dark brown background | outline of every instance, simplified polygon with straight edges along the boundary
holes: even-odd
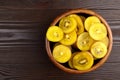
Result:
[[[120,26],[120,0],[0,0],[0,80],[119,80],[120,78]],[[57,15],[61,14],[66,11],[75,8],[84,8],[91,9],[95,11],[104,17],[108,22],[112,30],[113,34],[113,40],[114,40],[113,44],[113,48],[110,56],[106,63],[101,67],[95,71],[85,74],[75,75],[77,74],[69,74],[62,71],[53,65],[49,59],[46,53],[45,46],[45,37],[46,31],[49,25]]]

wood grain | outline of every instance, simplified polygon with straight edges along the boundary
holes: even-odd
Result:
[[[120,75],[120,56],[119,52],[120,46],[120,8],[119,3],[120,5],[120,0],[92,0],[94,1],[86,0],[35,0],[0,0],[0,80],[52,80],[65,80],[63,79],[72,80],[87,80],[85,79],[94,80],[119,80],[120,78],[119,73]],[[53,65],[49,59],[46,53],[45,46],[45,37],[46,31],[53,19],[64,12],[75,8],[84,8],[91,9],[102,15],[108,22],[112,30],[113,34],[113,40],[114,40],[113,44],[113,48],[110,56],[106,63],[101,67],[95,71],[85,74],[79,75],[69,74],[62,71]]]
[[[119,69],[119,65],[120,65],[119,63],[113,64],[109,63],[105,63],[104,66],[103,66],[95,71],[85,74],[78,75],[65,73],[57,68],[51,64],[33,64],[35,65],[31,64],[33,65],[29,64],[15,64],[13,65],[9,64],[3,65],[0,67],[2,70],[0,71],[1,77],[2,78],[6,80],[6,78],[12,78],[14,80],[43,80],[47,79],[49,80],[54,79],[59,80],[63,79],[76,80],[74,79],[80,80],[78,79],[84,80],[88,79],[93,80],[101,80],[106,79],[113,80],[113,78],[116,79],[120,80],[119,79],[119,75],[118,75],[120,72],[120,71],[116,69]],[[111,67],[113,66],[116,66],[116,68]],[[9,72],[7,72],[3,71],[5,70]],[[48,67],[49,65],[49,69]],[[113,72],[114,71],[116,72]]]
[[[120,1],[118,0],[113,0],[115,1],[111,0],[107,1],[108,0],[103,0],[99,1],[95,0],[89,1],[91,0],[74,0],[76,1],[72,0],[67,1],[63,0],[10,0],[12,1],[8,0],[1,0],[0,3],[0,7],[3,9],[68,9],[81,8],[96,9],[113,9],[117,10],[115,9],[120,9],[120,5],[119,7]]]

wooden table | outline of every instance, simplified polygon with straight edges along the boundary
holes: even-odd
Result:
[[[0,0],[0,80],[119,80],[120,78],[120,0]],[[112,30],[113,34],[113,41],[114,39],[112,51],[110,56],[106,63],[101,67],[98,69],[92,72],[84,74],[69,74],[62,71],[52,64],[47,55],[45,47],[45,37],[46,31],[50,24],[56,16],[62,14],[62,13],[71,9],[75,9],[76,8],[83,8],[90,9],[95,11],[104,17],[108,22]]]

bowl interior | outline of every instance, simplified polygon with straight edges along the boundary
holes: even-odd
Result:
[[[98,68],[99,67],[106,61],[110,54],[112,47],[112,32],[109,25],[108,24],[104,18],[95,12],[91,11],[93,10],[81,9],[74,9],[76,10],[71,10],[66,12],[59,16],[55,19],[54,20],[51,24],[52,25],[58,25],[59,20],[64,17],[68,15],[73,14],[82,15],[86,17],[91,16],[97,16],[105,26],[106,26],[108,35],[107,35],[109,39],[108,51],[104,58],[96,60],[92,68],[91,68],[87,70],[81,71],[72,69],[68,67],[69,66],[65,64],[61,64],[55,61],[52,55],[52,52],[54,43],[53,42],[49,42],[46,38],[46,47],[47,53],[51,61],[59,68],[66,72],[71,73],[84,73],[92,71]]]

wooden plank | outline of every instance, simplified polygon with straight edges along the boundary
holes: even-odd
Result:
[[[28,64],[41,63],[39,64],[44,63],[49,63],[50,61],[48,56],[47,55],[46,51],[45,46],[38,44],[34,45],[36,44],[30,44],[32,45],[28,44],[16,44],[16,45],[14,44],[10,45],[10,44],[8,45],[7,43],[7,46],[0,46],[0,64]],[[110,56],[107,61],[107,63],[119,63],[120,57],[119,55],[118,57],[119,53],[119,47],[113,46],[113,48]]]
[[[0,10],[0,16],[1,14],[0,18],[0,22],[36,22],[50,24],[56,17],[69,10],[70,9],[45,9],[43,10]],[[99,10],[93,9],[93,11],[94,11],[101,15],[108,21],[114,20],[115,21],[120,21],[120,15],[119,17],[120,10]]]
[[[79,0],[73,1],[75,0],[69,0],[69,2],[64,0],[56,0],[58,1],[54,0],[54,4],[52,4],[52,8],[59,9],[68,9],[81,8],[95,9],[120,9],[120,5],[119,7],[120,1],[118,0],[113,0],[115,1],[111,0],[108,1],[104,0],[99,0],[101,1],[95,0],[91,0],[93,1],[87,0]],[[64,4],[66,5],[61,5]]]
[[[46,52],[45,47],[40,47],[37,45],[16,45],[18,46],[13,45],[15,46],[0,46],[0,64],[32,64],[32,65],[37,63],[40,64],[46,64],[50,62],[50,60],[49,60]]]
[[[49,0],[10,0],[12,1],[8,0],[1,0],[0,3],[0,8],[3,9],[41,9],[50,8],[51,4],[51,1]]]
[[[0,8],[5,9],[47,9],[45,8],[50,9],[68,9],[81,8],[96,9],[120,9],[120,5],[119,7],[120,1],[118,0],[113,0],[115,1],[111,0],[107,1],[108,0],[99,0],[101,1],[97,0],[92,0],[94,1],[86,0],[74,0],[76,1],[72,0],[68,0],[70,1],[64,0],[11,0],[13,1],[9,0],[1,0],[0,3]]]
[[[69,74],[62,71],[53,65],[51,64],[24,64],[0,64],[0,79],[5,80],[46,80],[44,79],[50,80],[54,79],[59,80],[65,79],[72,80],[87,80],[85,79],[94,80],[115,80],[113,79],[119,80],[120,78],[119,74],[120,72],[119,67],[120,63],[107,63],[105,64],[101,67],[95,71],[85,74]]]
[[[0,62],[3,63],[15,63],[13,64],[20,63],[36,63],[40,61],[42,61],[42,63],[47,62],[46,59],[44,62],[44,59],[48,58],[46,53],[45,46],[45,37],[46,31],[48,26],[45,24],[33,23],[27,24],[29,23],[8,23],[6,24],[2,24],[0,27],[0,58]],[[109,58],[107,62],[119,62],[120,58],[118,55],[119,55],[119,50],[120,42],[119,29],[120,31],[119,25],[111,25],[111,28],[113,32],[113,41],[114,39],[113,47],[110,58]],[[39,54],[44,54],[40,56],[39,55]],[[24,59],[28,59],[26,60],[24,62]],[[37,57],[34,57],[35,56]]]
[[[52,10],[48,9],[46,10],[0,10],[0,16],[1,14],[0,18],[0,22],[32,22],[47,23],[48,25],[48,22],[52,22],[53,19],[62,12],[66,11],[64,10],[59,10],[61,11],[57,10]]]
[[[49,26],[49,24],[44,23],[40,24],[42,23],[1,23],[0,26],[0,41],[3,43],[0,43],[0,45],[5,44],[2,42],[6,42],[6,44],[9,42],[13,41],[13,42],[17,41],[21,41],[21,42],[23,41],[27,43],[27,39],[29,41],[37,42],[36,41],[38,42],[39,41],[43,42],[45,38],[46,31]],[[113,36],[113,40],[115,41],[114,43],[115,45],[119,45],[120,35],[119,37],[119,32],[120,28],[119,27],[119,23],[116,21],[110,21],[115,23],[111,24],[110,23],[111,30],[112,28]],[[118,43],[118,44],[115,43],[119,42]]]

